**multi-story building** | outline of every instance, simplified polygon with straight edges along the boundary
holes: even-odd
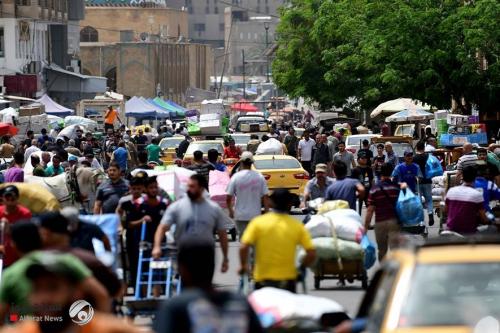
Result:
[[[0,7],[0,92],[34,98],[44,93],[48,93],[58,101],[63,101],[59,98],[63,95],[69,96],[74,93],[88,97],[105,88],[102,80],[96,79],[97,84],[91,84],[92,88],[84,88],[74,92],[74,87],[81,87],[81,81],[87,81],[95,79],[78,75],[79,29],[79,21],[83,19],[84,11],[83,0],[2,0]]]

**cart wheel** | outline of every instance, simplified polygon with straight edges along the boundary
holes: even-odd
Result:
[[[362,288],[363,290],[367,290],[368,288],[368,277],[366,271],[363,275],[362,280]]]
[[[314,279],[314,288],[317,290],[321,289],[320,288],[320,280],[321,282],[320,278],[315,276]]]
[[[234,243],[237,239],[237,233],[236,228],[232,228],[230,231],[231,238]]]

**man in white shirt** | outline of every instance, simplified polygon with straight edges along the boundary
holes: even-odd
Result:
[[[24,154],[24,160],[26,163],[31,154],[37,151],[41,151],[40,150],[38,147],[38,143],[37,139],[33,139],[31,142],[31,146],[27,148]]]
[[[260,215],[263,204],[266,213],[268,210],[268,189],[266,181],[260,173],[251,169],[254,160],[252,152],[243,152],[240,161],[240,170],[232,177],[227,189],[227,196],[226,201],[229,212],[229,216],[234,219],[241,238],[250,220]],[[236,198],[236,204],[235,206],[233,198]]]
[[[311,139],[310,138],[310,134],[308,131],[304,131],[304,137],[303,139],[299,141],[298,149],[298,153],[299,159],[301,162],[303,168],[311,175],[312,173],[312,160],[313,150],[315,145],[315,141]]]
[[[437,145],[437,141],[435,137],[429,137],[427,140],[425,147],[425,152],[432,152],[436,150]]]

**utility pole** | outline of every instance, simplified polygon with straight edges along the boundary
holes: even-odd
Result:
[[[269,22],[264,22],[265,34],[266,52],[267,54],[269,51],[269,41],[268,37],[269,31],[270,25],[269,27]],[[270,82],[269,71],[269,56],[270,55],[266,54],[266,83],[268,83]]]
[[[246,69],[245,64],[246,66],[245,57],[245,52],[243,48],[242,52],[242,56],[243,68],[242,72],[243,82],[243,98],[246,99],[246,81],[245,74]]]

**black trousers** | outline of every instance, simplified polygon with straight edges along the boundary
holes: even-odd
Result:
[[[308,172],[311,177],[312,174],[312,168],[311,170],[312,165],[312,161],[302,161],[301,163],[303,168]]]

